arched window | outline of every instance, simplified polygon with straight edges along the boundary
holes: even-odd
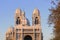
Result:
[[[38,18],[37,16],[35,19],[35,24],[38,24],[39,23]]]
[[[20,19],[21,18],[17,17],[16,22],[16,24],[20,24]]]

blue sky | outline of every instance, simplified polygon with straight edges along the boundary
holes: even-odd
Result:
[[[29,19],[31,25],[32,21],[32,13],[34,9],[34,8],[38,8],[40,10],[41,20],[41,25],[44,38],[42,39],[47,40],[49,40],[51,38],[52,28],[53,27],[48,27],[47,20],[48,22],[48,16],[50,13],[48,9],[51,7],[50,0],[0,0],[0,40],[4,40],[5,38],[4,39],[5,35],[5,31],[6,32],[8,27],[13,26],[14,26],[14,17],[15,11],[18,7],[19,8],[24,11],[25,11],[25,14],[28,19]]]

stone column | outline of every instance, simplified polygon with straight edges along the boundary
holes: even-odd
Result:
[[[33,28],[33,40],[35,40],[35,25]]]
[[[21,40],[23,40],[23,27],[21,30]]]

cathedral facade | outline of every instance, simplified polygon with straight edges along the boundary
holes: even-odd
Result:
[[[40,13],[38,9],[36,8],[35,8],[32,14],[32,23],[31,27],[29,21],[25,16],[25,12],[20,9],[16,9],[15,15],[14,19],[15,23],[14,27],[9,27],[6,33],[6,40],[43,40],[42,32],[41,27],[40,17]]]

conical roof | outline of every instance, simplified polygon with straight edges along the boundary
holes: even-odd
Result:
[[[17,8],[16,11],[16,13],[21,13],[21,9],[19,8]]]
[[[36,7],[33,12],[33,14],[39,14],[39,11]]]

